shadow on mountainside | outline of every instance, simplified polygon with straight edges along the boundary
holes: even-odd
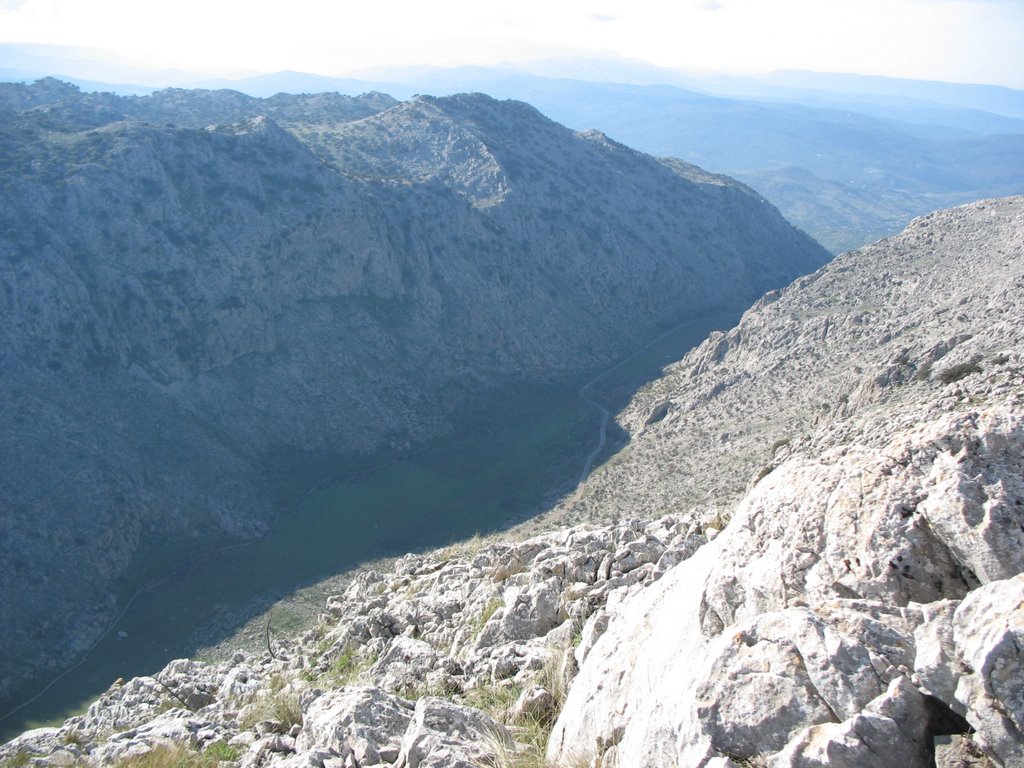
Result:
[[[628,434],[609,419],[601,450],[596,452],[601,416],[595,402],[614,414],[640,389],[714,329],[731,327],[742,313],[738,310],[672,328],[626,359],[580,383],[519,384],[462,406],[451,433],[403,451],[356,457],[277,451],[266,457],[266,488],[274,496],[279,513],[268,534],[254,542],[194,541],[191,548],[168,550],[154,541],[136,561],[132,579],[120,582],[118,601],[125,609],[83,659],[40,695],[38,687],[23,689],[0,706],[1,714],[37,697],[0,722],[0,736],[10,737],[27,728],[67,717],[80,709],[117,679],[155,672],[172,658],[195,655],[218,645],[265,643],[263,632],[272,612],[275,638],[313,623],[327,595],[338,591],[346,573],[377,560],[449,545],[476,535],[496,533],[552,509],[577,490],[581,469],[590,453],[596,468],[628,443]]]

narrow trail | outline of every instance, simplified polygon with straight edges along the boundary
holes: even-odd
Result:
[[[601,419],[597,445],[588,456],[580,474],[574,494],[566,505],[566,511],[570,511],[579,501],[585,493],[586,485],[594,463],[607,444],[607,429],[611,416],[610,411],[588,394],[588,390],[615,371],[631,362],[641,354],[667,337],[691,326],[703,326],[708,323],[735,319],[733,312],[712,317],[688,321],[673,327],[641,346],[630,355],[599,373],[581,387],[578,393],[579,398],[585,403],[597,409],[601,415]]]

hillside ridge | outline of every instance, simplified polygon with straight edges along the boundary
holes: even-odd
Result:
[[[0,364],[5,372],[0,421],[6,473],[0,480],[0,511],[7,534],[0,539],[0,622],[0,696],[40,669],[57,670],[86,648],[118,610],[112,590],[167,549],[190,549],[194,541],[251,539],[263,533],[281,504],[281,472],[324,454],[346,460],[381,452],[397,453],[450,430],[457,415],[502,387],[573,380],[617,358],[659,328],[752,298],[824,263],[826,253],[745,188],[686,179],[645,156],[581,138],[527,106],[474,96],[395,103],[383,97],[282,96],[261,100],[225,92],[164,91],[144,98],[82,93],[53,81],[0,88],[0,253]]]

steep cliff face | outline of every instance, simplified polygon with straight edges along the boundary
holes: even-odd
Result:
[[[269,512],[262,468],[272,451],[313,450],[353,453],[398,446],[442,431],[463,397],[501,383],[572,376],[616,358],[658,325],[751,298],[821,264],[826,254],[745,187],[678,164],[663,164],[595,135],[575,135],[521,103],[500,103],[479,95],[394,103],[386,97],[278,97],[263,101],[228,93],[169,91],[141,99],[84,94],[51,82],[0,91],[5,117],[0,123],[0,359],[6,383],[0,396],[0,430],[5,469],[0,485],[5,535],[0,541],[3,640],[0,690],[29,669],[39,649],[85,642],[91,633],[71,631],[87,605],[103,604],[105,590],[145,540],[256,533]]]

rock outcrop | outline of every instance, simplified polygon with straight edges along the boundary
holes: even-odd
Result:
[[[594,134],[576,135],[524,105],[476,95],[396,103],[386,97],[279,96],[265,101],[227,92],[166,91],[140,99],[81,93],[69,86],[46,82],[0,89],[0,366],[5,373],[0,402],[0,512],[4,534],[0,539],[0,697],[44,660],[53,666],[87,646],[114,612],[109,586],[154,547],[216,536],[251,537],[265,529],[276,493],[270,478],[281,456],[397,451],[446,429],[464,401],[517,382],[575,377],[621,355],[658,325],[755,296],[819,265],[828,255],[739,183],[647,157]]]
[[[31,731],[0,748],[0,757],[50,765],[69,761],[112,766],[157,748],[228,755],[241,766],[436,766],[468,768],[521,752],[540,758],[542,736],[553,720],[577,668],[604,629],[608,611],[634,593],[643,591],[707,542],[705,535],[680,519],[667,518],[647,523],[630,519],[605,528],[579,527],[513,543],[467,545],[423,556],[405,556],[390,573],[370,571],[357,575],[346,592],[331,599],[316,629],[273,645],[273,656],[241,653],[222,665],[176,660],[154,676],[115,683],[87,712],[58,727]]]
[[[1013,685],[1020,685],[1023,671],[1012,638],[1024,630],[1016,610],[1024,590],[1019,553],[1024,527],[1024,491],[1019,480],[1024,443],[1020,368],[1009,373],[1015,395],[945,415],[876,450],[847,445],[814,458],[789,460],[755,485],[723,533],[614,616],[583,667],[553,735],[552,758],[588,743],[591,756],[604,752],[604,765],[703,765],[718,756],[739,760],[763,759],[773,766],[848,765],[930,766],[934,736],[948,735],[951,722],[976,729],[975,740],[1005,765],[1018,765],[1021,734]]]

